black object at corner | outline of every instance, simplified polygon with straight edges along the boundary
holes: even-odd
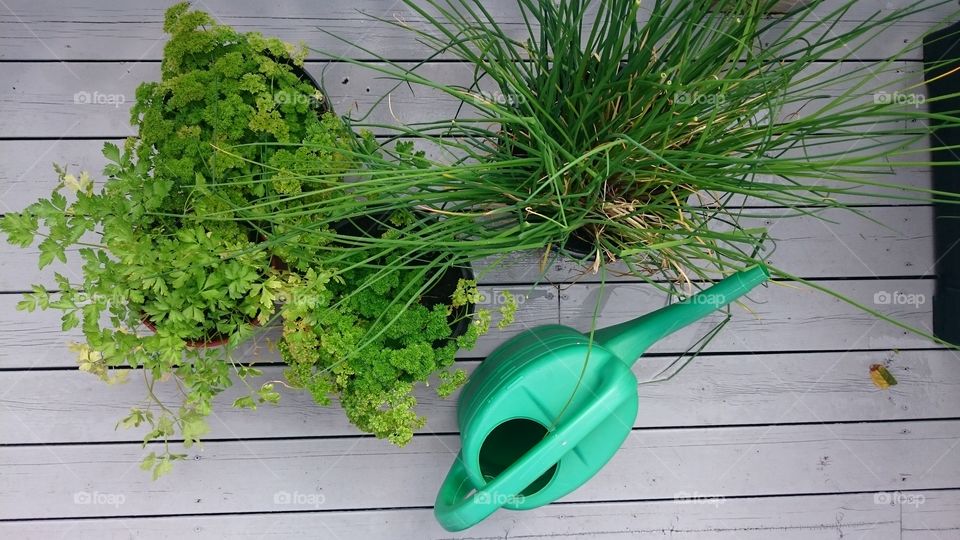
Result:
[[[936,203],[934,207],[934,222],[936,269],[937,281],[934,296],[933,310],[934,334],[941,339],[956,344],[960,344],[960,204]],[[960,22],[927,36],[924,42],[924,59],[928,91],[931,98],[960,93],[960,71],[953,73],[949,72],[960,67]],[[955,149],[940,149],[932,151],[932,161],[955,163],[950,165],[938,165],[933,168],[933,190],[960,194],[960,156]],[[931,148],[960,146],[960,127],[943,127],[942,121],[931,120]],[[928,102],[930,112],[957,115],[960,110],[960,96]]]

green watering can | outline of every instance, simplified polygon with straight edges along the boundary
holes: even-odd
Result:
[[[618,325],[595,331],[592,346],[588,336],[564,325],[546,325],[525,331],[504,343],[482,362],[462,391],[458,408],[458,421],[462,436],[462,447],[438,493],[434,515],[446,530],[457,531],[473,526],[501,507],[516,510],[532,509],[556,500],[584,484],[608,462],[631,431],[637,412],[637,381],[630,367],[654,342],[720,309],[767,280],[769,273],[762,265],[732,275],[690,298]]]

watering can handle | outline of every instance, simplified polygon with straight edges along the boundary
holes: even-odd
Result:
[[[628,367],[618,362],[610,362],[610,368],[615,372],[610,379],[611,383],[584,408],[562,423],[513,464],[471,495],[467,496],[475,487],[470,480],[463,462],[462,451],[458,454],[439,491],[435,504],[434,512],[437,519],[444,528],[450,531],[459,531],[470,527],[483,520],[512,499],[517,499],[519,493],[547,471],[594,429],[597,424],[590,419],[607,416],[636,392],[635,380]]]

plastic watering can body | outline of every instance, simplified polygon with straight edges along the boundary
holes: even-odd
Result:
[[[458,406],[458,419],[463,446],[440,490],[435,505],[435,514],[442,527],[452,531],[467,529],[500,508],[523,510],[545,505],[573,491],[592,477],[610,460],[631,431],[637,412],[637,381],[630,367],[655,341],[729,304],[768,278],[766,268],[756,267],[731,276],[690,298],[632,320],[595,332],[593,338],[567,326],[547,325],[528,330],[508,340],[483,361],[463,389]]]

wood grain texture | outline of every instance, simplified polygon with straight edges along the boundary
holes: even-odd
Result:
[[[818,292],[780,283],[757,291],[745,302],[755,315],[738,306],[733,307],[733,319],[709,346],[708,351],[752,353],[763,352],[914,349],[931,347],[930,341],[883,322],[855,307]],[[14,311],[18,295],[0,295],[0,368],[75,367],[75,357],[66,349],[69,342],[78,339],[76,333],[60,331],[59,321],[53,313],[31,314]],[[556,291],[552,287],[508,286],[504,288],[517,294],[529,294],[517,313],[517,322],[500,333],[494,331],[482,338],[473,351],[461,352],[462,357],[482,358],[510,336],[526,328],[559,321],[583,330],[589,329],[596,300],[601,297],[599,284],[561,286],[558,315]],[[818,282],[823,285],[921,329],[930,327],[933,282],[929,280],[879,280],[861,281],[846,280]],[[614,324],[663,306],[665,296],[648,284],[608,284],[603,293],[598,327]],[[670,354],[681,354],[722,318],[718,314],[660,341],[650,352]],[[241,361],[268,362],[279,360],[264,344],[277,337],[274,329],[266,329],[260,338],[253,340],[234,356]],[[873,295],[882,292],[922,296],[925,302],[919,305],[905,304],[873,305]],[[495,291],[497,287],[489,286],[483,290]]]
[[[839,422],[960,418],[960,360],[952,351],[863,352],[701,356],[670,381],[638,385],[640,406],[635,428],[686,426],[782,424],[804,422]],[[109,387],[91,375],[74,371],[0,371],[0,444],[72,443],[140,440],[145,430],[115,430],[115,423],[147,396],[140,372],[131,373],[128,383]],[[283,398],[278,406],[267,406],[253,412],[231,408],[231,404],[245,389],[240,382],[215,400],[209,439],[352,436],[359,435],[338,407],[318,407],[305,392],[282,389]],[[424,432],[455,433],[459,431],[455,414],[457,394],[447,399],[438,399],[433,388],[421,386],[417,389],[418,411],[429,420]],[[647,381],[673,361],[673,357],[649,357],[633,367],[639,381]],[[877,389],[869,378],[869,365],[883,362],[900,383],[886,390]],[[265,367],[263,377],[249,383],[255,388],[262,382],[283,379],[282,367]],[[171,383],[159,383],[158,396],[170,405],[177,403],[177,394]],[[463,360],[458,366],[471,374],[479,361]]]
[[[942,540],[960,537],[960,492],[951,490],[942,492],[906,493],[907,497],[900,497],[900,501],[907,501],[902,505],[902,516],[901,520],[902,538],[906,540]]]
[[[136,132],[130,125],[129,110],[135,99],[135,89],[141,82],[159,80],[160,74],[159,63],[125,62],[79,62],[24,62],[5,64],[0,74],[0,88],[5,88],[4,99],[0,101],[0,132],[6,138],[70,138],[85,137],[112,138],[132,135]],[[374,70],[343,63],[322,64],[308,63],[305,68],[324,84],[328,99],[337,113],[357,117],[369,113],[368,122],[390,125],[447,120],[456,116],[461,102],[438,91],[421,86],[410,88],[400,85]],[[882,68],[865,81],[856,81],[868,72],[862,72],[852,80],[839,80],[820,89],[815,95],[837,97],[856,84],[861,84],[853,95],[871,101],[875,92],[921,93],[922,69],[920,65],[908,62],[896,62]],[[444,84],[469,85],[474,79],[472,66],[460,63],[426,62],[419,65],[412,63],[402,63],[424,77]],[[835,65],[813,64],[797,77],[811,79],[796,82],[803,87],[832,79],[843,72],[849,76],[854,69],[865,69],[873,63]],[[812,114],[824,102],[824,98],[790,106],[782,111],[783,116]],[[494,91],[494,87],[481,85],[483,90]]]
[[[797,284],[776,282],[754,290],[745,300],[731,308],[732,320],[704,350],[715,352],[740,352],[915,348],[930,345],[928,340],[885,322],[839,299]],[[650,284],[615,283],[603,287],[599,284],[575,284],[561,287],[561,322],[585,331],[590,328],[597,301],[602,304],[595,327],[600,328],[619,323],[664,305],[663,295]],[[866,281],[822,281],[818,284],[914,327],[927,331],[931,328],[932,280],[870,280]],[[719,313],[661,340],[651,348],[651,352],[685,352],[724,317]],[[885,299],[890,296],[890,304],[874,302]]]
[[[93,0],[70,0],[55,4],[17,0],[9,0],[0,16],[0,23],[5,29],[0,42],[0,59],[72,60],[77,59],[123,60],[156,60],[161,58],[165,37],[162,31],[163,12],[172,2],[159,3],[139,0],[108,6]],[[380,55],[395,59],[423,58],[429,52],[406,32],[371,20],[370,16],[401,20],[413,25],[421,25],[423,18],[399,2],[388,0],[358,0],[351,2],[328,2],[320,6],[305,0],[269,5],[250,0],[206,0],[201,7],[222,23],[229,24],[242,31],[257,31],[295,43],[302,41],[325,54],[313,54],[315,58],[347,56],[367,59],[369,55],[350,47],[325,32],[356,42]],[[953,13],[952,6],[942,5],[936,9],[913,15],[891,28],[868,48],[857,52],[872,58],[886,58],[902,49],[905,43]],[[876,13],[883,15],[914,3],[907,0],[861,0],[853,5],[832,31],[838,34],[849,30]],[[526,35],[516,2],[510,0],[491,0],[483,3],[510,36]],[[844,2],[831,0],[818,7],[806,23],[823,19]],[[782,7],[795,4],[794,0],[781,2]],[[648,9],[643,9],[639,20],[644,20]]]
[[[0,294],[0,368],[29,369],[43,367],[75,367],[75,355],[68,351],[68,343],[82,339],[82,334],[76,329],[66,332],[60,330],[59,315],[53,312],[39,312],[31,313],[16,311],[15,306],[22,296],[15,294]],[[480,339],[473,350],[461,350],[457,355],[464,357],[483,358],[504,340],[528,327],[559,322],[557,287],[550,286],[516,285],[512,286],[483,286],[479,288],[484,297],[492,300],[482,302],[479,309],[487,308],[491,311],[494,328]],[[280,327],[266,327],[232,353],[234,359],[244,362],[279,362],[279,357],[272,345],[280,338]],[[503,330],[498,330],[495,326],[501,317],[495,300],[506,292],[513,294],[524,307],[516,313],[515,323]],[[148,332],[143,327],[137,331]]]
[[[43,540],[68,537],[75,540],[126,540],[132,535],[145,540],[183,538],[202,540],[245,537],[282,540],[348,539],[393,540],[400,538],[493,540],[515,538],[530,540],[575,537],[621,540],[662,537],[678,540],[837,540],[853,538],[887,539],[900,537],[900,506],[875,503],[875,494],[848,494],[767,498],[601,503],[552,505],[521,513],[501,511],[465,533],[451,534],[438,527],[429,509],[390,510],[148,518],[129,518],[17,523],[0,523],[0,534],[21,540]],[[925,512],[932,501],[960,498],[956,491],[934,492],[912,492],[912,496],[926,496]],[[928,519],[950,519],[944,509],[928,515]],[[935,537],[916,536],[917,531],[906,529],[903,538],[915,539]],[[904,507],[904,524],[913,517],[911,507]]]
[[[827,210],[815,216],[798,216],[790,211],[779,209],[756,211],[757,217],[743,217],[742,226],[767,228],[772,241],[768,243],[766,260],[770,265],[804,278],[878,278],[932,275],[934,270],[932,223],[932,208],[925,206],[861,208],[858,214],[851,211]],[[592,259],[583,263],[552,251],[546,257],[543,252],[517,252],[504,257],[492,257],[478,262],[475,267],[479,282],[486,284],[550,283],[572,282],[591,283],[600,281],[602,276],[591,271]],[[26,291],[35,283],[54,288],[53,272],[61,273],[80,283],[80,262],[76,247],[68,251],[68,264],[56,263],[43,270],[36,268],[39,253],[35,245],[25,249],[10,245],[0,238],[0,291]],[[639,277],[629,274],[625,264],[608,264],[607,280],[611,282],[642,281]],[[98,242],[92,234],[88,241]]]
[[[190,451],[188,459],[159,481],[152,481],[137,468],[143,452],[139,444],[108,444],[92,446],[33,446],[0,448],[0,519],[29,518],[161,515],[294,510],[322,510],[428,507],[433,503],[435,492],[460,444],[455,436],[416,437],[408,446],[396,450],[373,438],[212,442]],[[632,432],[608,465],[578,490],[560,500],[570,502],[667,499],[683,494],[719,497],[952,488],[960,481],[960,453],[951,451],[960,443],[960,420],[900,423],[785,426],[774,430],[764,427],[644,430]],[[85,492],[124,497],[90,499],[99,505],[73,502]]]
[[[855,211],[831,209],[818,212],[816,216],[798,215],[793,211],[782,209],[747,210],[741,224],[745,227],[759,227],[767,230],[771,240],[760,257],[770,265],[803,278],[846,278],[853,277],[874,278],[910,276],[931,276],[934,272],[934,265],[931,208],[926,206],[905,206],[901,207],[861,208]],[[594,283],[601,281],[602,276],[592,271],[593,259],[575,260],[568,257],[554,257],[545,277],[554,282]],[[607,282],[641,281],[624,263],[607,264]]]
[[[113,139],[0,140],[0,201],[0,213],[20,210],[41,197],[48,197],[58,180],[51,164],[59,164],[74,172],[89,171],[97,183],[102,179],[101,171],[106,162],[101,152],[104,142],[121,143],[123,138]],[[898,165],[888,169],[885,174],[868,175],[870,180],[895,185],[900,189],[883,190],[880,197],[866,197],[840,193],[836,196],[836,200],[860,206],[909,204],[916,204],[899,198],[910,194],[907,190],[913,188],[927,189],[931,188],[930,167],[912,167]],[[424,150],[428,156],[444,163],[450,162],[449,153],[432,145],[416,140],[417,148]],[[770,202],[751,198],[731,199],[731,205],[744,204],[748,206],[774,206]],[[905,155],[891,160],[927,162],[929,157],[915,145],[917,153]],[[825,178],[817,185],[830,188],[850,187]],[[835,144],[837,151],[847,151],[850,145]],[[760,176],[759,180],[776,182],[776,178]],[[710,200],[705,194],[700,200]]]

